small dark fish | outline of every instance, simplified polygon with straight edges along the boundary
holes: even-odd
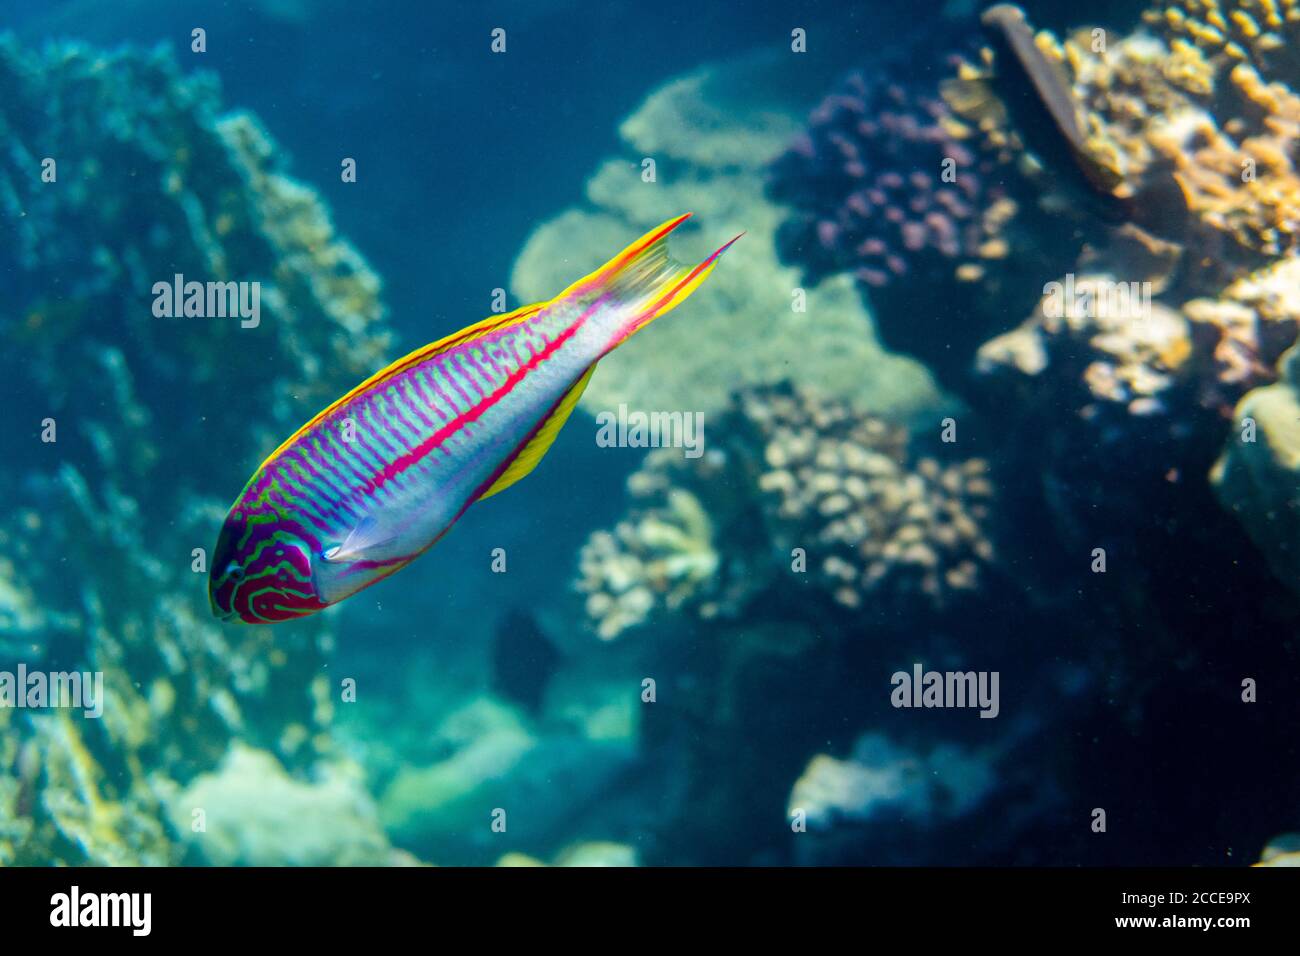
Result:
[[[982,13],[981,19],[996,56],[996,75],[992,84],[1026,146],[1053,172],[1071,172],[1069,190],[1088,204],[1105,222],[1118,223],[1131,220],[1132,206],[1114,192],[1123,183],[1120,174],[1092,158],[1087,149],[1085,127],[1076,98],[1063,72],[1039,49],[1022,10],[1010,4],[999,4]]]
[[[1167,164],[1146,170],[1140,193],[1136,195],[1119,171],[1098,160],[1088,148],[1083,111],[1063,70],[1043,53],[1022,10],[1012,4],[998,4],[985,11],[980,18],[994,50],[997,69],[991,85],[1027,148],[1053,173],[1066,196],[1112,227],[1131,223],[1156,235],[1176,235],[1187,213],[1184,195]]]
[[[502,696],[516,702],[532,714],[540,713],[546,690],[562,658],[560,653],[542,631],[530,613],[516,609],[506,614],[499,624],[494,637],[492,651],[492,689]]]

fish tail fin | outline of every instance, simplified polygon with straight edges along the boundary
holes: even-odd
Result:
[[[705,260],[695,265],[687,265],[671,257],[668,248],[668,235],[692,214],[686,213],[665,222],[633,243],[599,269],[567,289],[558,299],[572,296],[589,303],[605,302],[614,318],[609,341],[602,354],[607,353],[654,320],[670,311],[692,294],[711,272],[719,258],[743,233],[728,241]]]

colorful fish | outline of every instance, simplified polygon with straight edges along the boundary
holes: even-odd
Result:
[[[271,454],[255,472],[227,515],[214,552],[209,582],[210,602],[216,616],[266,624],[304,616],[332,605],[403,568],[439,540],[473,503],[502,491],[532,471],[550,447],[580,397],[598,361],[640,329],[678,305],[699,286],[737,236],[695,267],[670,259],[666,236],[690,216],[688,212],[661,225],[551,300],[489,318],[416,351],[380,371],[319,413]]]

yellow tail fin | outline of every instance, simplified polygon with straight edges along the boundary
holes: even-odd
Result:
[[[686,213],[667,221],[637,240],[599,269],[570,286],[552,302],[571,297],[581,302],[604,298],[625,315],[605,351],[612,350],[637,331],[679,305],[706,279],[720,257],[743,233],[733,238],[698,265],[686,265],[672,258],[668,249],[668,235],[693,214]]]

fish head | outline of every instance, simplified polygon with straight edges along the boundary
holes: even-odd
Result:
[[[313,574],[313,547],[298,525],[275,510],[257,511],[237,505],[227,517],[220,533],[209,572],[209,596],[213,614],[225,620],[239,619],[248,623],[273,623],[312,614],[331,603],[320,598]]]

